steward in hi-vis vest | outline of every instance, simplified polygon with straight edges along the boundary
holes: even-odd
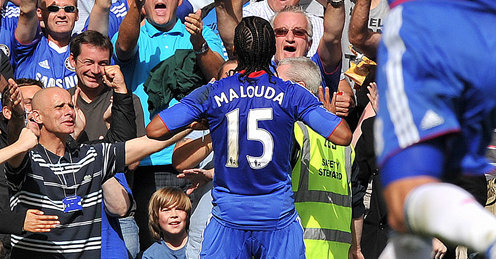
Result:
[[[304,228],[304,238],[307,258],[338,258],[348,258],[348,252],[352,242],[351,224],[352,216],[351,170],[355,155],[351,146],[338,146],[316,133],[302,122],[296,122],[294,129],[295,139],[299,148],[297,161],[293,169],[292,178],[293,190],[295,194],[295,206]]]

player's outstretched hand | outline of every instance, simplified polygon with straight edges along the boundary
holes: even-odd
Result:
[[[183,172],[177,175],[177,178],[184,178],[188,179],[191,183],[191,185],[186,192],[186,194],[190,195],[194,191],[207,183],[213,179],[214,173],[214,169],[204,170],[205,169],[194,168],[196,169],[191,169],[183,170]]]
[[[335,101],[334,95],[335,97],[336,93],[333,94],[333,97],[331,100],[329,88],[326,87],[325,89],[321,86],[319,86],[318,92],[318,96],[319,100],[323,103],[324,108],[331,112],[335,114],[336,113],[335,106],[332,102],[334,99]]]
[[[26,213],[23,230],[31,232],[48,232],[55,227],[61,223],[58,220],[58,216],[44,215],[44,212],[39,210],[33,209],[29,209]]]

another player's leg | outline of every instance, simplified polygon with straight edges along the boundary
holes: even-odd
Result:
[[[470,247],[479,252],[485,252],[496,240],[496,218],[481,206],[471,194],[459,187],[452,184],[442,183],[437,180],[441,175],[444,162],[443,142],[439,140],[414,145],[401,151],[386,162],[381,172],[385,186],[384,196],[387,203],[390,223],[394,230],[401,232],[411,231],[413,233],[425,236],[435,236],[445,241]],[[401,179],[396,179],[398,174],[408,176]]]

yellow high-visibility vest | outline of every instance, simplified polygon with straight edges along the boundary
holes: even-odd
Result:
[[[295,206],[300,217],[304,231],[304,238],[307,258],[334,258],[339,259],[348,258],[348,252],[352,242],[351,226],[352,218],[351,169],[354,158],[354,152],[351,146],[338,146],[329,141],[301,122],[296,122],[294,128],[295,138],[300,147],[300,151],[298,155],[298,161],[293,169],[292,178],[293,190],[295,194]]]

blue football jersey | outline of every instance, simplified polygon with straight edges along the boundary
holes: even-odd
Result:
[[[20,12],[20,8],[9,1],[0,11],[1,18],[0,23],[0,49],[9,57],[11,57],[12,43],[14,39],[14,32],[16,27]]]
[[[289,81],[284,81],[274,76],[270,77],[264,71],[250,74],[252,81],[240,82],[237,74],[199,88],[168,109],[162,111],[159,115],[168,129],[173,130],[180,128],[199,118],[208,118],[213,146],[215,167],[214,188],[212,192],[214,206],[213,214],[225,224],[236,228],[258,230],[283,228],[296,217],[291,182],[290,150],[293,137],[293,123],[298,120],[304,121],[321,135],[328,137],[342,120],[335,115],[326,111],[316,97],[303,87]]]
[[[32,43],[26,45],[20,44],[16,39],[13,48],[13,59],[16,68],[14,73],[16,78],[34,78],[41,81],[45,87],[50,87],[55,86],[67,89],[77,86],[77,76],[75,72],[75,68],[69,62],[70,51],[69,46],[60,48],[54,44],[49,42],[47,38],[39,34]]]

